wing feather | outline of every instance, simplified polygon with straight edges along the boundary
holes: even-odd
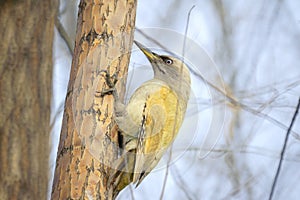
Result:
[[[136,157],[134,169],[133,182],[139,185],[140,183],[158,163],[166,150],[168,148],[175,138],[181,125],[186,105],[181,103],[178,99],[177,95],[166,85],[158,84],[143,84],[133,95],[127,107],[128,112],[135,121],[141,125],[136,136],[137,141],[136,152]]]

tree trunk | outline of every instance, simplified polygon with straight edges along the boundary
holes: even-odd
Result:
[[[79,7],[79,11],[76,41],[67,95],[66,99],[64,115],[59,147],[57,157],[57,161],[52,191],[52,199],[113,199],[115,188],[107,182],[113,171],[111,165],[118,155],[116,131],[112,131],[116,127],[112,118],[113,114],[114,100],[112,95],[101,96],[101,91],[106,88],[107,90],[106,74],[117,77],[116,89],[122,93],[118,95],[122,98],[124,94],[126,82],[126,77],[130,56],[130,51],[133,40],[133,33],[135,21],[136,5],[136,0],[118,1],[103,1],[81,0]]]
[[[25,1],[0,1],[0,25],[1,29],[0,56],[0,103],[1,107],[0,116],[0,199],[4,200],[8,199],[12,200],[17,199],[46,199],[47,191],[49,167],[48,158],[49,153],[50,113],[51,86],[52,84],[52,50],[54,27],[54,21],[57,9],[57,0],[51,0],[37,1],[35,0],[29,0]]]

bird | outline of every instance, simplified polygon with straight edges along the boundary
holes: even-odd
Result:
[[[184,119],[188,101],[190,96],[191,84],[190,72],[187,66],[181,59],[167,55],[159,55],[153,52],[137,41],[133,41],[136,45],[143,53],[151,64],[154,74],[153,78],[145,82],[135,90],[126,105],[119,100],[118,97],[115,97],[114,117],[120,134],[120,142],[119,146],[124,153],[115,163],[116,173],[112,175],[109,182],[115,185],[117,193],[131,183],[135,184],[136,188],[143,180],[156,166],[168,148],[173,142],[176,137]]]

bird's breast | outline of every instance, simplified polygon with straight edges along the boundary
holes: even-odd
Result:
[[[127,111],[131,120],[137,125],[145,128],[145,146],[144,153],[153,153],[158,150],[163,150],[167,148],[176,136],[182,123],[185,114],[186,106],[187,102],[180,98],[178,96],[168,85],[161,81],[153,79],[147,82],[137,89],[131,97],[129,102],[127,106]],[[133,136],[137,137],[137,132]]]

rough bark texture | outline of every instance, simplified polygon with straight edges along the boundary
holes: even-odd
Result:
[[[33,0],[25,1],[0,1],[0,35],[1,39],[0,46],[0,104],[1,108],[0,115],[0,200],[11,199],[46,199],[47,191],[49,167],[48,158],[49,151],[50,115],[50,106],[52,78],[52,48],[54,28],[54,21],[57,9],[57,0],[45,0],[41,1]]]
[[[107,88],[103,70],[107,70],[110,75],[114,75],[118,77],[118,81],[116,85],[117,90],[125,92],[126,74],[128,67],[133,37],[136,7],[136,0],[119,1],[81,0],[79,7],[79,11],[75,49],[73,59],[70,78],[66,100],[65,109],[59,147],[57,157],[57,162],[52,191],[52,199],[113,199],[113,195],[115,188],[107,183],[109,177],[113,171],[110,167],[112,163],[118,155],[117,141],[115,132],[111,130],[115,127],[112,119],[114,99],[112,95],[107,95],[102,98],[100,94],[103,88]],[[120,94],[121,99],[124,95]]]

